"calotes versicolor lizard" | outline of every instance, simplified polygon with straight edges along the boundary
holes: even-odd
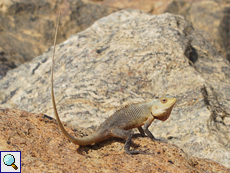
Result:
[[[157,119],[163,121],[167,120],[171,112],[173,107],[176,102],[176,98],[165,97],[144,102],[131,104],[124,107],[117,111],[104,121],[94,133],[88,136],[81,138],[76,138],[70,135],[64,128],[61,122],[57,112],[53,88],[53,73],[54,59],[56,40],[57,33],[58,27],[58,23],[57,26],[55,36],[53,55],[52,59],[51,74],[51,90],[53,107],[56,118],[59,126],[64,135],[72,142],[78,145],[83,146],[92,144],[97,142],[102,141],[110,137],[116,137],[126,139],[126,142],[124,148],[127,154],[133,154],[144,153],[140,151],[130,151],[131,138],[133,134],[127,130],[137,128],[144,137],[146,133],[152,140],[157,140],[148,129],[154,119]],[[59,24],[59,17],[58,22]]]

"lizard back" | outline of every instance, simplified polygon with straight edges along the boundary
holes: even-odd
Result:
[[[127,105],[118,110],[102,123],[98,129],[98,130],[107,129],[119,128],[120,129],[127,130],[133,128],[142,126],[151,114],[151,104],[148,104],[148,102],[142,102],[144,103],[139,103]]]

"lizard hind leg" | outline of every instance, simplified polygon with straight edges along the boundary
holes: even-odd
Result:
[[[139,151],[132,151],[130,150],[131,142],[131,141],[133,134],[128,131],[121,129],[113,129],[112,131],[111,129],[112,136],[124,139],[126,139],[126,140],[124,148],[126,153],[130,155],[135,154],[146,154],[145,152]]]

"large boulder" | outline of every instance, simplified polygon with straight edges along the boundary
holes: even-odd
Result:
[[[207,33],[194,29],[191,23],[181,16],[172,14],[152,15],[136,10],[125,10],[112,14],[97,21],[89,28],[71,37],[56,47],[55,75],[54,86],[58,111],[62,120],[78,127],[96,127],[101,123],[118,108],[129,103],[143,101],[166,95],[170,95],[177,98],[178,102],[173,110],[170,118],[165,122],[155,121],[150,128],[156,138],[165,138],[171,143],[178,145],[186,152],[195,156],[212,159],[230,168],[230,145],[229,129],[230,121],[230,71],[229,62],[219,54],[214,45],[213,41]],[[2,107],[19,108],[31,112],[44,113],[53,117],[50,89],[50,68],[53,48],[52,49],[13,70],[9,71],[5,77],[0,80],[0,102]]]

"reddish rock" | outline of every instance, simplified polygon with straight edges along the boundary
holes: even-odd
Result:
[[[172,173],[176,172],[224,172],[229,172],[230,170],[222,165],[207,159],[202,159],[190,156],[177,146],[166,143],[153,141],[147,137],[141,137],[133,139],[133,148],[144,151],[149,154],[144,155],[142,154],[131,156],[124,153],[124,140],[113,138],[108,139],[104,141],[91,146],[79,147],[79,146],[69,142],[60,131],[55,120],[50,117],[43,114],[34,114],[20,110],[10,109],[0,109],[0,144],[1,142],[0,150],[5,150],[22,151],[22,172],[72,172],[77,170],[77,172],[168,172]],[[80,136],[84,131],[84,134],[89,134],[88,130],[76,129],[66,123],[65,125],[66,130],[73,135]]]

